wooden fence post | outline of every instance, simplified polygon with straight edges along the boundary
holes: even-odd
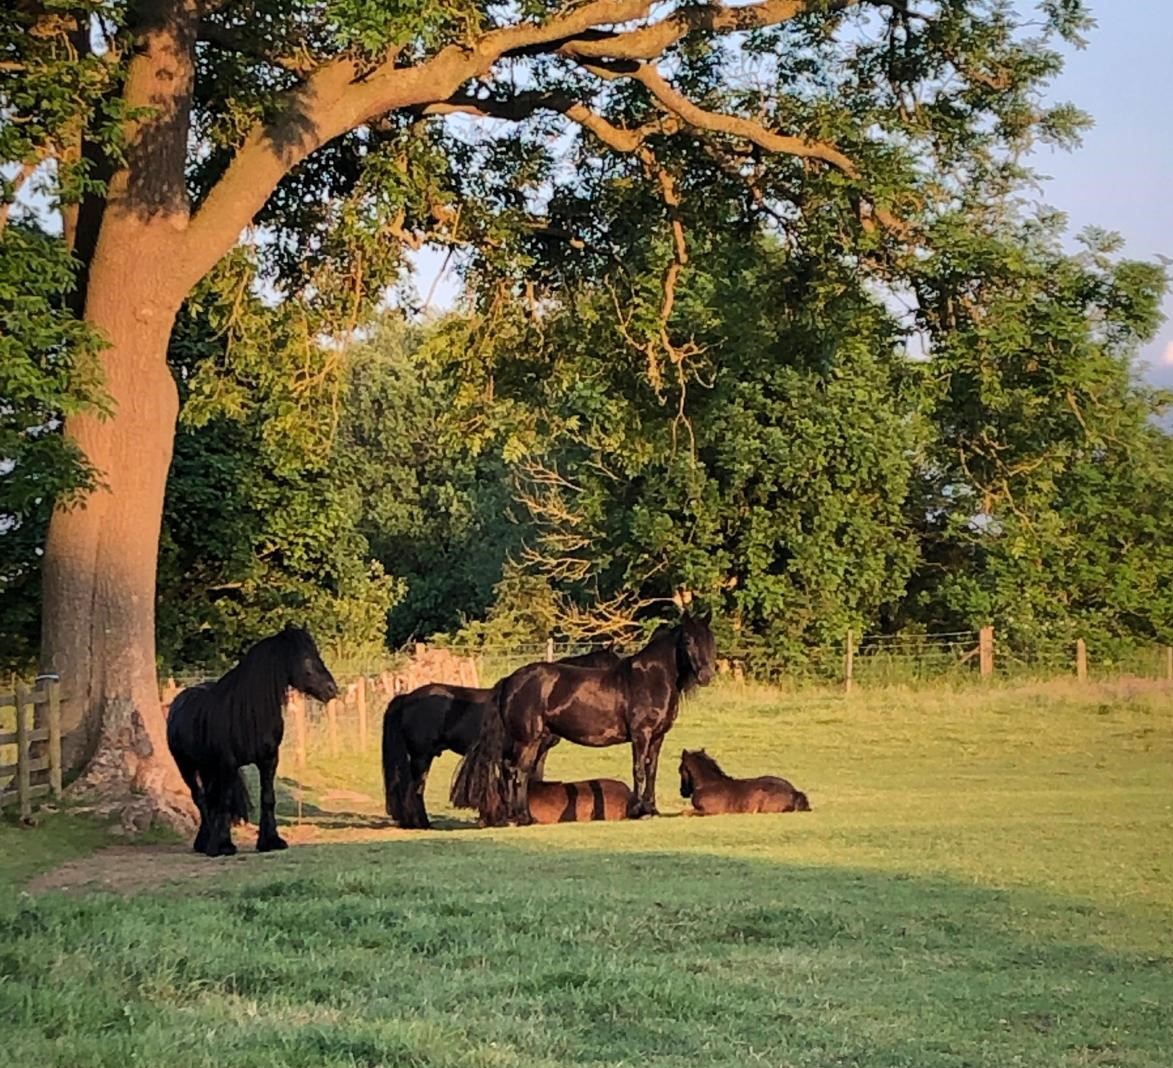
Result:
[[[299,692],[295,691],[291,694],[290,701],[291,709],[293,713],[295,732],[296,754],[296,763],[298,768],[305,769],[307,758],[306,745],[305,697]]]
[[[33,709],[26,686],[18,683],[14,688],[16,719],[17,757],[17,783],[20,817],[23,822],[31,819],[31,787],[30,770],[31,752],[29,738],[29,717]]]
[[[327,703],[326,710],[328,725],[329,749],[331,757],[336,757],[338,753],[337,713],[340,702],[338,698],[334,698]]]
[[[849,628],[846,633],[844,684],[846,693],[851,693],[853,686],[854,642],[853,630]]]
[[[60,716],[60,682],[56,678],[47,680],[48,703],[47,707],[48,731],[48,751],[50,786],[53,796],[60,798],[62,794],[61,729]]]
[[[548,637],[546,644],[546,654],[545,658],[547,662],[553,662],[554,658],[554,641],[552,637]]]
[[[1173,646],[1165,646],[1166,672],[1166,680],[1173,681]]]
[[[979,653],[980,675],[985,678],[992,676],[994,669],[994,626],[982,627],[979,633]]]
[[[366,676],[360,676],[357,682],[356,695],[356,705],[358,721],[360,747],[362,751],[366,751],[368,746],[368,732],[366,690]]]
[[[1084,639],[1080,638],[1076,640],[1076,672],[1077,680],[1081,682],[1087,682],[1087,656],[1086,643]]]

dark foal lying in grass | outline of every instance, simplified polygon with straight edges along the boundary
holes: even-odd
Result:
[[[602,820],[621,820],[639,817],[643,809],[632,791],[625,783],[611,779],[592,779],[578,782],[530,781],[528,791],[528,806],[533,822],[540,824]]]
[[[707,815],[730,813],[780,813],[811,810],[806,795],[786,780],[775,776],[763,776],[747,779],[736,779],[725,774],[714,759],[702,749],[695,751],[683,750],[680,767],[682,797],[690,798],[694,814]]]

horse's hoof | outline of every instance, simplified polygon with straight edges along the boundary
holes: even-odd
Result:
[[[257,844],[257,852],[264,852],[284,850],[288,848],[288,843],[278,835],[274,835],[271,839],[259,840]]]

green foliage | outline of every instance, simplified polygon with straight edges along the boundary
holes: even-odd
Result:
[[[1013,641],[1096,633],[1173,640],[1169,438],[1153,424],[1166,399],[1139,388],[1129,368],[1138,341],[1152,334],[1165,278],[1152,265],[1121,260],[1107,235],[1091,234],[1086,255],[1063,254],[1057,219],[1026,219],[1020,204],[1033,145],[1074,145],[1088,119],[1071,104],[1043,105],[1044,90],[1091,21],[1080,0],[1044,0],[1031,10],[1000,0],[926,0],[913,11],[900,4],[821,5],[769,29],[718,37],[692,29],[657,64],[697,107],[763,123],[755,141],[690,122],[670,130],[663,105],[620,66],[601,79],[573,55],[523,48],[456,90],[502,123],[399,110],[334,138],[285,176],[257,214],[250,248],[229,255],[190,298],[170,351],[184,405],[167,505],[160,587],[161,650],[169,666],[219,662],[291,616],[356,656],[440,631],[489,642],[641,631],[683,586],[719,610],[723,643],[794,658],[852,628],[971,627],[992,620]],[[393,55],[400,71],[494,29],[570,11],[560,2],[231,0],[203,11],[186,174],[196,212],[258,122],[284,117],[298,136],[289,93],[314,68],[343,57],[358,64],[357,87]],[[0,516],[5,547],[3,630],[16,657],[29,658],[37,554],[49,503],[93,482],[58,432],[61,416],[101,402],[92,371],[94,342],[65,308],[84,304],[62,242],[13,223],[0,238],[0,455],[7,466]],[[123,160],[121,80],[147,8],[86,0],[57,0],[0,14],[0,197],[7,206],[22,181],[71,227],[73,204],[100,205],[106,173]],[[361,346],[349,342],[404,269],[403,247],[428,240],[468,250],[457,259],[477,311],[419,329],[385,323]],[[618,127],[644,130],[637,151],[612,151],[563,114],[572,99]],[[903,347],[913,329],[928,340],[928,361],[908,361]],[[792,152],[767,149],[793,132]]]
[[[1157,265],[1113,259],[1118,239],[1095,231],[1086,235],[1087,252],[1073,256],[1060,251],[1061,219],[1050,216],[1020,224],[979,225],[968,215],[942,221],[943,236],[917,280],[921,322],[931,338],[936,387],[930,399],[939,435],[918,507],[927,566],[917,582],[921,589],[907,612],[932,621],[971,626],[994,620],[1009,639],[1073,636],[1173,638],[1168,590],[1173,579],[1173,557],[1168,550],[1170,437],[1155,423],[1171,399],[1140,384],[1131,365],[1139,343],[1153,336],[1166,279]]]
[[[406,328],[397,318],[387,317],[369,340],[349,352],[347,388],[329,477],[349,495],[374,559],[404,584],[404,594],[389,614],[387,640],[393,646],[455,628],[466,617],[480,617],[491,603],[504,558],[518,537],[506,514],[509,503],[504,464],[496,453],[475,450],[469,442],[470,425],[485,413],[462,420],[454,418],[453,397],[460,387],[459,378],[437,375],[428,348],[441,344],[451,324],[440,323],[428,329]]]
[[[58,242],[30,226],[15,221],[0,232],[0,550],[0,669],[25,669],[33,662],[38,638],[40,553],[53,501],[71,502],[95,484],[96,474],[82,455],[59,434],[61,418],[79,411],[104,411],[96,354],[100,343],[92,331],[68,312],[63,303],[73,284],[74,265]]]
[[[386,614],[403,590],[372,558],[358,526],[359,508],[352,495],[331,477],[329,458],[342,371],[342,356],[311,337],[306,325],[310,318],[295,301],[269,309],[250,292],[253,277],[247,260],[225,264],[191,301],[176,331],[171,353],[172,365],[187,394],[168,487],[160,566],[158,615],[161,659],[171,671],[193,666],[216,668],[234,660],[245,646],[292,620],[311,629],[326,656],[374,660],[382,653]]]

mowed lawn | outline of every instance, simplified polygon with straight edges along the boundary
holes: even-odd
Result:
[[[688,703],[664,750],[658,793],[664,818],[633,823],[476,831],[442,804],[453,760],[436,765],[428,801],[447,829],[413,833],[379,829],[377,752],[319,760],[299,776],[286,753],[284,818],[296,823],[296,796],[317,840],[281,854],[200,863],[156,845],[141,847],[141,864],[175,865],[181,880],[123,896],[74,890],[20,894],[12,883],[65,854],[88,848],[91,833],[63,819],[35,831],[0,828],[0,1063],[24,1066],[438,1066],[637,1065],[908,1066],[912,1068],[1173,1064],[1173,695],[1152,688],[1056,686],[1007,690],[826,694],[714,688]],[[787,816],[679,818],[679,748],[703,744],[734,774],[780,772],[809,793],[814,812]],[[560,745],[550,757],[547,776],[630,775],[628,750],[593,751]]]

